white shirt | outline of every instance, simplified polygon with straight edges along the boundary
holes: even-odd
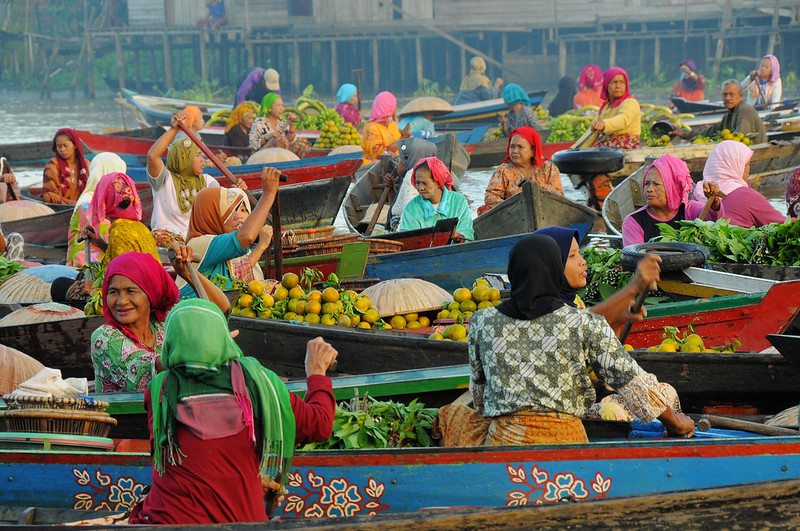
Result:
[[[171,174],[164,164],[159,175],[155,178],[148,174],[148,180],[153,190],[153,211],[151,219],[151,230],[161,229],[177,234],[185,238],[190,220],[191,210],[185,213],[178,209],[176,188]],[[216,180],[207,174],[203,174],[207,187],[220,186]]]

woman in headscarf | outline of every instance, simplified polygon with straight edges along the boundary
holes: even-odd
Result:
[[[800,167],[794,170],[787,185],[785,197],[787,205],[787,216],[794,218],[800,218]]]
[[[550,192],[564,195],[559,171],[553,163],[544,159],[541,139],[536,130],[530,127],[522,127],[513,131],[509,139],[506,156],[503,162],[495,171],[486,189],[485,196],[485,204],[479,210],[479,214],[483,213],[498,205],[504,200],[520,193],[522,185],[525,181],[530,181]]]
[[[337,100],[337,104],[335,108],[336,112],[341,116],[345,123],[349,123],[355,127],[359,127],[362,120],[361,113],[356,106],[358,103],[358,93],[356,85],[345,83],[338,90],[336,96]]]
[[[559,80],[558,87],[558,93],[548,107],[548,112],[552,117],[556,117],[574,108],[574,98],[576,95],[576,86],[574,80],[568,76],[564,76]]]
[[[253,280],[263,280],[263,274],[258,265],[259,260],[271,241],[273,230],[271,226],[265,224],[276,194],[280,172],[272,167],[264,167],[261,176],[263,194],[251,214],[249,201],[240,189],[206,188],[198,195],[191,213],[191,218],[187,235],[187,245],[203,257],[198,267],[198,271],[211,278],[219,275],[227,279],[225,289],[230,289],[232,280],[239,280],[248,283]],[[179,281],[182,296],[193,295],[193,289]],[[249,248],[257,240],[257,244],[251,252]]]
[[[205,124],[204,118],[202,112],[199,107],[192,105],[186,105],[183,110],[186,116],[184,124],[200,139],[200,131],[204,128]],[[188,137],[185,132],[180,131],[175,138],[175,140],[183,139]]]
[[[437,157],[438,151],[436,144],[426,140],[412,137],[398,141],[398,156],[396,160],[396,174],[400,176],[396,180],[393,174],[384,177],[384,184],[395,188],[395,198],[390,207],[390,214],[386,226],[388,230],[393,231],[397,229],[404,208],[413,198],[419,195],[415,187],[411,182],[411,177],[414,167],[419,160],[430,157]]]
[[[674,85],[670,97],[679,97],[689,101],[700,101],[705,99],[704,89],[706,84],[704,77],[698,74],[695,62],[691,59],[686,59],[680,65],[680,78]]]
[[[750,172],[750,160],[753,154],[752,149],[738,141],[725,140],[719,143],[709,155],[703,170],[703,180],[696,185],[693,198],[702,202],[704,187],[708,184],[715,184],[722,194],[722,204],[724,208],[724,215],[719,216],[728,219],[730,224],[748,228],[758,227],[772,223],[782,223],[786,221],[786,217],[773,207],[763,195],[749,186],[747,182]]]
[[[188,118],[184,111],[180,111],[172,117],[171,126],[151,147],[147,156],[147,170],[148,180],[153,190],[153,213],[151,219],[151,229],[158,247],[168,247],[174,241],[184,244],[192,205],[197,194],[207,186],[219,186],[218,182],[212,177],[203,173],[204,161],[201,150],[187,137],[172,143],[179,131],[178,122],[184,123]],[[168,150],[166,165],[161,160],[162,154]]]
[[[124,173],[115,172],[104,175],[98,183],[89,206],[89,215],[90,223],[81,230],[81,236],[87,239],[104,253],[102,264],[104,270],[114,258],[128,252],[146,252],[159,261],[158,249],[150,231],[141,221],[142,215],[142,203],[132,179]],[[102,224],[110,222],[107,232],[107,242],[99,236]]]
[[[290,111],[286,120],[280,119],[284,112],[284,104],[281,96],[272,92],[264,96],[256,118],[250,130],[250,147],[255,151],[265,147],[269,148],[276,147],[291,151],[302,159],[312,147],[307,139],[299,137],[295,134],[295,125],[297,118],[295,114]]]
[[[454,101],[455,105],[479,102],[491,99],[498,97],[499,91],[503,84],[502,78],[497,78],[493,87],[490,80],[485,74],[487,67],[484,59],[476,56],[470,60],[470,73],[463,79],[459,89],[459,93]]]
[[[226,124],[224,145],[234,147],[246,148],[250,146],[249,134],[258,106],[255,102],[247,101],[236,106],[229,116]]]
[[[402,135],[395,120],[397,102],[395,96],[387,91],[379,93],[375,98],[371,108],[369,121],[365,124],[362,136],[362,148],[365,160],[377,160],[385,151],[397,155],[397,142],[401,139]]]
[[[742,90],[746,97],[746,102],[752,105],[767,105],[771,108],[776,107],[782,101],[782,84],[780,76],[780,64],[776,56],[770,54],[763,57],[758,70],[753,70],[742,82]]]
[[[457,218],[458,222],[452,237],[455,241],[474,240],[474,232],[470,213],[466,198],[458,192],[453,191],[453,179],[446,165],[436,157],[428,157],[418,161],[414,167],[411,177],[411,183],[416,189],[419,195],[410,200],[403,210],[401,222],[398,230],[403,231],[429,227],[433,227],[439,219]]]
[[[69,224],[68,235],[67,265],[78,269],[85,264],[84,242],[79,241],[81,232],[87,225],[91,225],[91,219],[89,208],[97,186],[103,176],[112,173],[125,173],[127,169],[125,162],[115,153],[105,152],[96,155],[89,164],[89,177],[85,189],[78,199]],[[107,219],[100,221],[96,227],[99,237],[107,241],[107,234],[111,223]],[[91,244],[91,261],[98,261],[102,258],[103,250]]]
[[[662,394],[656,377],[642,370],[618,341],[605,319],[600,316],[565,305],[560,296],[564,268],[559,247],[551,237],[532,233],[519,240],[509,254],[508,274],[511,285],[511,298],[502,304],[475,313],[471,319],[468,340],[471,373],[470,386],[477,412],[490,420],[486,445],[561,443],[584,443],[588,441],[580,418],[595,401],[596,395],[586,367],[590,365],[602,379],[616,389],[621,399],[634,415],[646,422],[659,418],[669,436],[690,437],[694,434],[694,421],[670,408],[670,402]]]
[[[48,203],[67,204],[74,205],[85,188],[88,177],[88,164],[84,157],[82,144],[76,130],[65,128],[58,130],[53,139],[52,149],[57,155],[46,164],[43,174],[43,200]]]
[[[622,227],[623,246],[646,242],[661,234],[657,223],[666,223],[678,229],[680,220],[690,220],[698,218],[704,209],[705,201],[689,200],[694,186],[688,167],[684,161],[668,154],[660,157],[645,170],[642,189],[646,197],[646,205],[625,217]],[[705,183],[702,188],[707,198],[714,197],[705,220],[713,221],[726,217],[718,193],[719,189],[715,183]]]
[[[591,125],[591,129],[600,133],[602,138],[595,145],[610,147],[618,149],[634,149],[639,147],[641,131],[641,108],[637,100],[630,94],[628,76],[624,69],[616,67],[605,71],[603,79],[603,87],[601,95],[604,101],[601,107],[597,118]]]
[[[318,337],[307,344],[305,363],[308,387],[304,400],[290,392],[276,374],[262,366],[257,359],[244,356],[232,338],[224,315],[213,304],[200,300],[181,301],[167,316],[161,358],[166,371],[158,375],[145,392],[144,403],[148,413],[153,457],[152,487],[145,499],[134,507],[129,520],[134,524],[201,524],[266,521],[265,495],[272,490],[281,490],[289,477],[295,445],[326,440],[332,434],[335,400],[326,370],[338,352]]]
[[[599,66],[591,64],[585,66],[581,72],[578,84],[578,92],[573,99],[574,109],[580,109],[586,106],[595,106],[599,108],[602,104],[601,90],[603,83],[603,73]]]
[[[528,96],[524,89],[517,84],[512,83],[505,86],[502,93],[508,112],[499,116],[499,122],[504,136],[509,137],[513,131],[525,126],[531,127],[540,133],[541,127],[536,114],[530,106],[530,101]]]

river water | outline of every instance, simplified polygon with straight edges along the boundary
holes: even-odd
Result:
[[[0,122],[2,126],[1,144],[50,140],[58,128],[67,127],[101,133],[107,128],[131,127],[137,125],[132,113],[118,104],[110,97],[93,101],[56,99],[52,101],[39,101],[33,95],[3,93],[0,97]],[[468,200],[473,217],[477,215],[477,210],[483,203],[484,192],[492,173],[492,169],[469,170],[462,181],[460,190]],[[43,164],[32,166],[13,166],[21,186],[41,186]],[[762,191],[779,211],[786,212],[783,187],[773,187]],[[568,177],[562,176],[562,183],[566,196],[577,201],[585,201],[585,193],[574,189]],[[337,229],[346,229],[341,212],[336,222]]]

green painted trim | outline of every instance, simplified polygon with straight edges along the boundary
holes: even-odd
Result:
[[[648,318],[677,315],[718,310],[722,310],[757,304],[761,302],[767,293],[763,293],[736,295],[716,297],[709,299],[702,299],[691,301],[685,301],[661,304],[648,307]]]

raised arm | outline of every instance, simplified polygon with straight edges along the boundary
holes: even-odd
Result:
[[[245,221],[242,226],[237,232],[237,238],[243,249],[249,248],[258,237],[261,230],[265,224],[278,190],[278,184],[280,173],[276,168],[270,167],[264,167],[261,174],[262,196],[259,200],[255,208]]]
[[[179,131],[178,123],[184,122],[186,118],[186,114],[182,111],[178,111],[171,119],[171,127],[152,145],[147,154],[147,170],[150,177],[155,178],[162,172],[164,165],[161,159],[161,155],[168,150],[169,146],[173,142]]]

